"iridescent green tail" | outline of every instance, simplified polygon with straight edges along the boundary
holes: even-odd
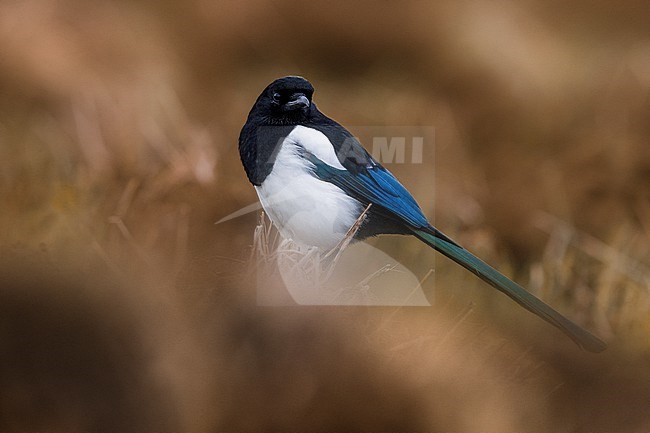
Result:
[[[463,248],[457,245],[445,237],[436,236],[437,231],[432,227],[430,232],[421,230],[413,229],[414,235],[433,248],[475,274],[485,281],[511,298],[525,308],[558,328],[584,349],[591,352],[601,352],[606,348],[606,344],[598,338],[566,318],[520,286]]]

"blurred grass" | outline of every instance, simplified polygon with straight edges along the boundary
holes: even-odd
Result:
[[[253,355],[234,355],[209,374],[232,376],[229,389],[259,387],[255,407],[263,408],[274,387],[255,375],[265,370],[248,366],[249,356],[281,356],[274,373],[280,382],[294,380],[285,348],[303,344],[313,349],[296,363],[321,378],[338,373],[315,360],[332,355],[308,343],[291,326],[308,326],[316,335],[353,328],[352,336],[328,339],[328,351],[342,350],[355,360],[345,379],[359,378],[365,361],[357,359],[356,346],[380,366],[366,381],[387,381],[418,401],[424,413],[421,423],[459,431],[494,430],[630,430],[650,424],[636,402],[648,399],[650,340],[650,155],[649,139],[650,35],[645,2],[405,2],[401,4],[362,2],[332,4],[256,1],[246,3],[193,0],[188,2],[33,0],[0,4],[0,247],[10,256],[31,252],[74,261],[83,276],[97,260],[112,273],[131,280],[149,296],[177,306],[193,325],[187,333],[209,340],[211,331],[244,327],[242,339],[253,338]],[[236,138],[254,99],[270,80],[285,74],[301,74],[315,83],[318,107],[347,126],[420,125],[436,127],[436,149],[426,149],[422,166],[389,165],[440,228],[519,280],[563,312],[613,342],[607,354],[592,360],[559,340],[557,335],[444,259],[436,258],[436,311],[369,311],[319,312],[324,328],[295,312],[295,323],[257,322],[246,306],[254,290],[241,278],[257,215],[214,226],[216,220],[256,200],[239,162]],[[434,262],[433,254],[414,240],[388,237],[372,241],[424,275]],[[226,414],[215,425],[254,429],[264,423],[238,424],[242,415],[223,398],[217,400]],[[503,400],[493,401],[475,418],[465,416],[461,407],[480,408],[496,386]],[[359,387],[326,388],[330,398]],[[209,358],[222,349],[215,343],[197,356]],[[434,406],[440,395],[451,395],[447,406]],[[278,418],[276,425],[291,426],[291,418]],[[452,327],[461,333],[444,338]],[[279,342],[266,328],[280,332]],[[384,420],[401,418],[391,411]],[[380,390],[360,387],[375,396]],[[186,399],[206,401],[203,394]],[[296,397],[288,390],[284,403]],[[469,301],[476,303],[463,317]],[[208,416],[201,427],[211,429]]]

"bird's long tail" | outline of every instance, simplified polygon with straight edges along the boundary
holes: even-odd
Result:
[[[520,286],[463,248],[456,244],[448,238],[433,228],[426,230],[412,229],[415,236],[433,248],[467,269],[497,289],[504,293],[525,308],[558,328],[584,349],[591,352],[602,352],[606,347],[605,343],[598,338],[566,318]]]

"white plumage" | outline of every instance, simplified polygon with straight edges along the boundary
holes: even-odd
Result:
[[[363,210],[361,203],[349,196],[342,190],[333,184],[319,180],[312,173],[312,164],[301,155],[301,148],[305,149],[327,164],[339,169],[343,169],[328,138],[320,131],[299,125],[294,128],[281,144],[271,172],[256,190],[263,208],[284,237],[306,246],[315,246],[325,251],[335,247],[343,238]]]

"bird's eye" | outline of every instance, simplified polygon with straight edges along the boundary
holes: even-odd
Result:
[[[275,102],[279,102],[281,98],[281,95],[277,92],[273,94],[273,99]]]

